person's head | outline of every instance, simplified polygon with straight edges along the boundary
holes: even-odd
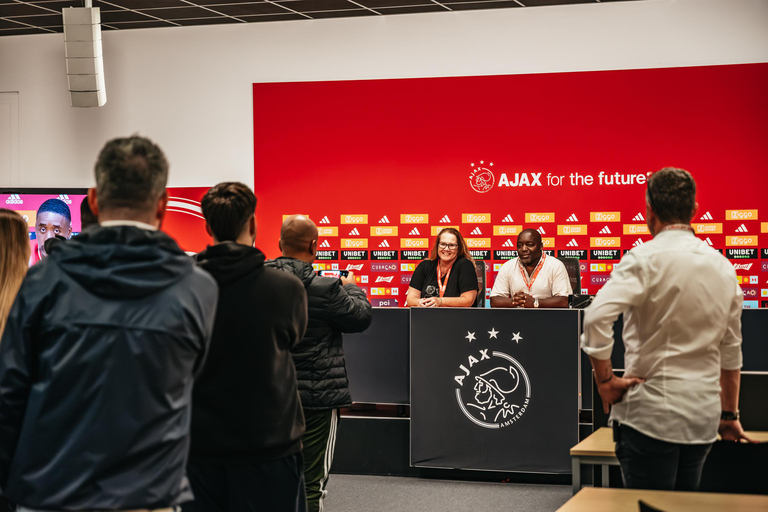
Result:
[[[449,263],[463,257],[472,259],[464,239],[459,231],[454,228],[444,228],[438,233],[430,255],[430,260],[440,260],[446,263]]]
[[[318,243],[318,229],[314,222],[306,216],[302,215],[291,215],[285,219],[281,227],[279,246],[283,256],[294,258],[311,263],[315,260]]]
[[[82,201],[80,206],[81,222],[81,231],[92,225],[98,224],[98,220],[91,210],[88,203],[88,199],[86,196]]]
[[[542,253],[542,240],[541,235],[536,229],[526,229],[521,231],[517,238],[517,245],[518,257],[523,265],[529,265],[537,263],[541,257]]]
[[[225,182],[217,185],[208,190],[201,201],[202,212],[206,222],[206,230],[213,238],[215,244],[226,242],[235,242],[253,246],[256,234],[255,213],[257,200],[251,189],[242,183],[234,182]]]
[[[29,236],[27,223],[17,212],[6,209],[0,209],[0,254],[0,308],[0,335],[2,334],[8,314],[28,267],[30,256]]]
[[[96,186],[88,191],[89,206],[101,223],[110,220],[134,220],[160,227],[165,214],[167,199],[166,187],[169,165],[161,149],[148,139],[135,135],[130,137],[114,139],[108,142],[101,151],[95,165]]]
[[[663,225],[677,223],[689,224],[698,206],[695,199],[696,191],[696,184],[691,174],[682,169],[668,167],[660,170],[650,175],[647,182],[646,197],[647,222],[654,235],[659,226],[655,226],[656,223]]]
[[[71,213],[68,205],[61,200],[57,199],[48,199],[40,206],[37,211],[35,226],[36,238],[38,242],[38,252],[41,259],[47,256],[44,245],[46,240],[57,235],[69,239],[72,233],[71,220]]]

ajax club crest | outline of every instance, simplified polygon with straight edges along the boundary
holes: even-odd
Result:
[[[488,348],[479,348],[469,351],[466,362],[459,365],[459,372],[454,378],[456,386],[455,391],[458,407],[468,419],[480,427],[494,429],[509,427],[523,416],[530,404],[531,394],[531,385],[530,380],[522,364],[509,354]],[[489,339],[498,339],[499,332],[492,328],[489,332]],[[475,333],[469,332],[465,338],[471,343],[476,340]],[[523,339],[518,332],[510,338],[517,343]]]
[[[479,161],[479,165],[471,164],[472,170],[471,174],[469,176],[469,181],[472,188],[479,193],[485,193],[491,190],[495,183],[495,176],[489,168],[493,166],[492,161],[486,166],[483,161]]]

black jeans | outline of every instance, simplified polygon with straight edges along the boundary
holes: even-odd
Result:
[[[613,431],[616,444],[616,454],[620,464],[625,488],[664,490],[698,491],[703,466],[712,444],[697,444],[693,445],[670,443],[649,437],[627,426],[614,422]]]
[[[264,463],[226,464],[214,464],[190,462],[186,468],[195,499],[182,505],[182,512],[306,512],[306,502],[302,456],[299,454]]]

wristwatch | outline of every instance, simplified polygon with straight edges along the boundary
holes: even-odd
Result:
[[[722,411],[721,414],[721,420],[730,421],[738,420],[740,415],[738,410],[736,411]]]
[[[534,298],[533,306],[534,308],[538,308],[539,307],[539,303],[538,298]]]

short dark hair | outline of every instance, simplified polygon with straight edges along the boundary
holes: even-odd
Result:
[[[41,205],[37,210],[37,214],[44,212],[49,212],[57,214],[67,219],[67,221],[71,223],[71,212],[69,206],[63,201],[59,199],[49,199],[44,202]]]
[[[689,223],[694,213],[695,204],[696,184],[690,173],[682,169],[668,167],[660,170],[650,176],[647,183],[646,198],[652,210],[661,222],[667,223],[676,222]]]
[[[167,182],[169,165],[161,149],[150,140],[133,134],[131,137],[114,139],[108,142],[99,154],[95,167],[96,186],[99,209],[125,208],[135,210],[145,210],[153,208],[164,192]]]
[[[82,201],[80,206],[81,222],[81,231],[92,225],[98,224],[98,219],[93,213],[88,202],[88,197],[86,196]]]
[[[234,182],[224,182],[216,185],[207,191],[201,201],[202,213],[214,236],[219,242],[236,240],[242,232],[248,220],[255,212],[257,201],[256,197],[249,187],[242,183]]]

